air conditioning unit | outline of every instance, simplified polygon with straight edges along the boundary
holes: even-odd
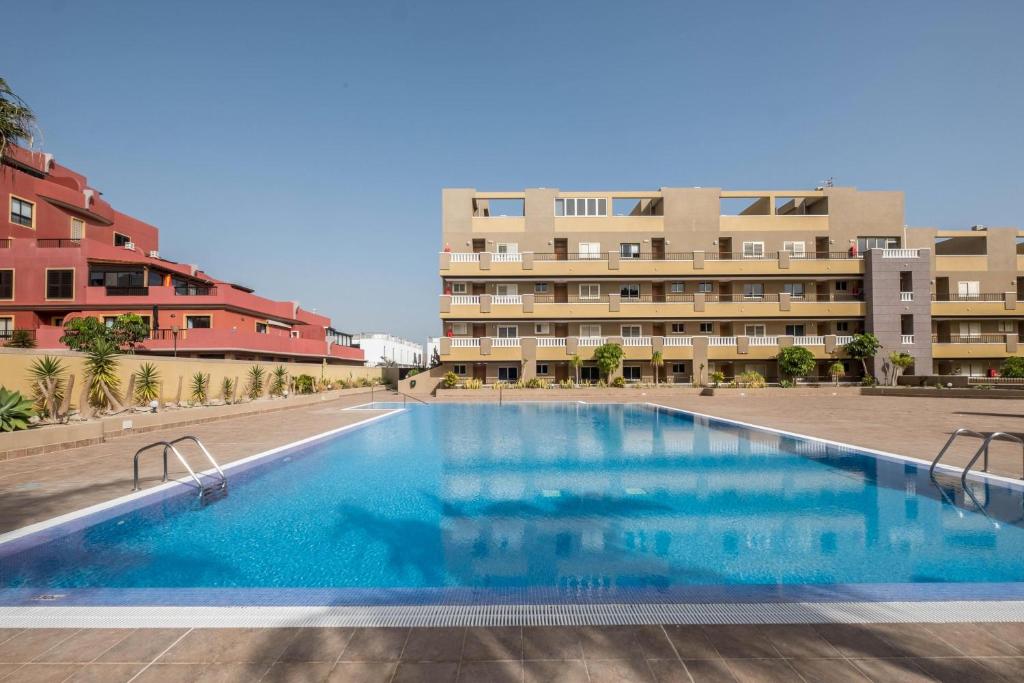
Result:
[[[150,250],[148,254],[149,257],[155,259],[159,258],[159,252],[156,250]]]
[[[123,245],[125,249],[130,250],[135,250],[135,246],[134,242],[127,242]]]

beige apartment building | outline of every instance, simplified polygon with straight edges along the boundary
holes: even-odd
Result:
[[[883,358],[893,351],[906,351],[916,359],[912,373],[986,376],[1016,350],[1024,322],[1024,234],[1015,228],[982,228],[954,232],[904,226],[904,193],[827,187],[807,191],[728,191],[717,188],[668,188],[647,192],[565,192],[545,187],[516,192],[479,192],[473,189],[443,189],[440,313],[443,326],[439,355],[446,369],[489,382],[541,377],[555,381],[573,377],[570,358],[581,357],[583,379],[598,379],[592,356],[596,346],[610,341],[624,346],[625,358],[620,373],[629,381],[653,381],[652,353],[659,351],[664,361],[658,377],[674,382],[706,381],[709,372],[720,371],[729,378],[754,369],[773,381],[779,378],[775,358],[781,348],[795,344],[813,351],[821,378],[836,359],[844,363],[849,379],[862,372],[841,350],[855,332],[876,333],[885,348],[869,370],[880,376]]]

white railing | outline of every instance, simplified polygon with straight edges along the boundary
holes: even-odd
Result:
[[[479,262],[479,253],[453,252],[449,254],[451,262]]]
[[[825,342],[824,336],[794,336],[794,344],[800,346],[823,346]]]
[[[728,337],[716,336],[708,337],[709,346],[736,346],[736,338],[733,336]]]
[[[836,337],[836,342],[838,346],[843,346],[853,341],[853,335],[844,335]]]
[[[522,262],[522,255],[519,253],[492,253],[492,262]]]
[[[516,337],[512,338],[504,337],[492,338],[492,347],[516,347],[520,346],[520,338]]]
[[[623,337],[623,347],[640,347],[651,346],[651,337]]]
[[[537,337],[537,347],[564,347],[566,344],[566,339],[563,337]]]
[[[902,249],[883,249],[883,258],[917,258],[919,255],[919,249],[908,249],[904,248]]]
[[[606,343],[606,337],[580,337],[578,340],[578,346],[593,346],[595,347],[600,346]]]
[[[451,302],[454,305],[479,305],[479,295],[452,295]]]
[[[914,341],[914,335],[901,335],[901,345],[913,345]]]
[[[522,305],[522,295],[492,295],[492,305]]]
[[[778,346],[778,336],[762,336],[752,336],[748,337],[748,342],[750,346]]]
[[[669,347],[692,347],[692,337],[684,336],[668,336],[664,338],[664,346]]]
[[[452,337],[451,340],[451,347],[479,347],[480,343],[479,338]]]
[[[900,302],[910,302],[914,300],[914,295],[912,291],[906,292],[900,291]]]

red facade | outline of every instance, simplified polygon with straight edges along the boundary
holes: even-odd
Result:
[[[363,350],[349,346],[349,337],[334,331],[329,318],[301,309],[297,303],[265,299],[243,286],[216,279],[195,266],[167,260],[159,255],[159,229],[113,209],[83,176],[56,163],[51,155],[9,147],[0,170],[0,195],[4,212],[0,219],[0,345],[18,328],[32,331],[40,348],[59,348],[63,322],[72,317],[93,316],[108,320],[130,311],[148,319],[152,333],[139,352],[253,360],[287,360],[344,363],[363,363]]]

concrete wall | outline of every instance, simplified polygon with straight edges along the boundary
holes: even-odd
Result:
[[[869,370],[875,377],[882,378],[885,359],[894,351],[905,351],[915,358],[914,373],[932,373],[930,274],[930,250],[921,250],[918,257],[900,258],[884,258],[882,249],[873,249],[864,255],[865,265],[865,297],[867,304],[865,330],[876,335],[883,346],[882,350],[869,364]],[[913,315],[914,344],[902,345],[902,315]],[[913,301],[901,302],[901,272],[910,272],[912,281]]]

